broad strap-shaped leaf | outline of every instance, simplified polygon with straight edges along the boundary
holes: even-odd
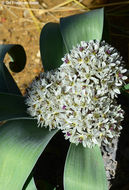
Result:
[[[64,190],[108,190],[107,185],[105,172],[104,168],[104,164],[103,162],[101,153],[99,147],[97,146],[91,149],[87,148],[85,148],[81,145],[76,146],[75,144],[71,144],[67,155],[64,172]]]
[[[102,40],[104,40],[108,43],[111,44],[111,38],[110,33],[111,27],[110,29],[111,25],[109,19],[109,18],[106,14],[105,12],[104,16],[103,27],[103,31]]]
[[[24,69],[26,61],[26,55],[23,47],[20,45],[11,44],[7,45],[3,44],[4,45],[0,45],[0,92],[4,92],[17,94],[21,94],[21,93],[14,80],[6,67],[4,63],[4,58],[7,52],[9,54],[11,58],[11,62],[9,63],[10,69],[14,72],[19,72],[23,69]]]
[[[75,46],[82,41],[87,41],[97,39],[97,40],[101,40],[103,31],[103,16],[104,18],[103,8],[94,10],[84,13],[71,16],[65,18],[61,18],[60,25],[61,32],[67,51],[71,50],[73,46]]]
[[[10,93],[17,94],[21,95],[21,93],[16,83],[12,77],[8,70],[3,62],[1,62],[0,65],[0,92]]]
[[[25,66],[26,62],[26,55],[24,49],[21,45],[14,44],[10,44],[6,45],[7,44],[4,44],[0,45],[0,62],[4,62],[4,58],[7,52],[10,55],[11,61],[9,64],[10,68],[13,72],[19,72],[23,70]]]
[[[27,108],[25,104],[25,97],[18,95],[2,93],[0,93],[0,121],[8,120],[13,119],[17,119],[30,117],[31,118],[27,113]]]
[[[62,37],[60,31],[60,29],[59,24],[55,23],[47,23],[43,28],[41,32],[40,39],[40,45],[41,57],[43,64],[44,70],[47,71],[57,68],[62,64],[61,58],[63,57],[65,52],[66,52]]]
[[[33,177],[25,190],[37,190]],[[24,190],[24,189],[23,188],[23,190]]]
[[[0,150],[1,154],[0,159],[0,189],[3,190],[21,190],[25,182],[32,170],[36,162],[43,151],[53,136],[56,134],[57,130],[48,131],[50,130],[43,128],[37,128],[37,121],[33,120],[15,120],[13,121],[9,121],[0,127]]]

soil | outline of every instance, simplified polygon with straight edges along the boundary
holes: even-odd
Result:
[[[26,52],[27,58],[27,62],[24,70],[19,73],[14,73],[10,71],[8,64],[9,59],[8,54],[5,58],[5,63],[18,85],[23,95],[27,87],[35,77],[39,75],[39,73],[43,71],[42,63],[40,58],[39,43],[40,32],[42,27],[49,22],[59,22],[60,17],[63,17],[71,15],[82,12],[81,8],[77,11],[68,11],[70,10],[64,12],[60,11],[55,13],[56,12],[43,13],[39,11],[37,12],[33,12],[33,18],[31,14],[28,9],[21,9],[26,6],[23,4],[19,5],[11,4],[6,5],[8,1],[5,0],[0,2],[4,2],[4,4],[0,4],[0,44],[19,44],[23,46]],[[106,8],[106,15],[109,22],[110,29],[111,43],[113,45],[119,50],[124,58],[127,68],[129,68],[128,56],[129,54],[129,27],[128,23],[129,15],[129,4],[124,6],[113,6],[109,8]],[[129,159],[129,149],[128,134],[123,143],[124,136],[121,136],[119,144],[120,150],[117,154],[118,164],[118,171],[116,175],[116,180],[114,180],[112,190],[116,189],[119,190],[129,190],[129,181],[128,177],[129,169],[128,163]],[[30,4],[31,8],[46,9],[51,8],[63,2],[63,0],[35,0],[38,3],[34,5]],[[88,6],[98,5],[101,3],[106,2],[106,0],[95,0],[97,1],[89,0],[84,0],[83,3]],[[64,7],[70,7],[77,8],[80,6],[73,3],[68,4]],[[124,108],[128,113],[128,109],[126,103],[129,101],[124,98],[124,103],[123,101]],[[129,134],[129,131],[126,126],[125,129],[122,133],[122,135],[126,133]],[[111,0],[107,3],[114,2],[118,2],[118,0]],[[126,115],[125,125],[127,126],[128,120]],[[9,1],[12,2],[25,2],[24,0],[18,1]],[[12,8],[9,6],[16,6],[17,9]],[[38,179],[40,186],[42,180]],[[117,16],[112,14],[117,13]],[[120,181],[124,181],[121,184]],[[33,0],[31,2],[35,1]]]

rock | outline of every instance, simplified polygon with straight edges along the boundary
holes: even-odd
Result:
[[[3,44],[4,43],[3,40],[0,40],[0,44]]]
[[[47,9],[48,7],[46,3],[42,3],[43,8]]]
[[[3,6],[0,5],[0,11],[2,11],[3,10]]]
[[[30,14],[28,10],[24,10],[23,15],[25,18],[30,16]]]
[[[5,44],[6,43],[6,39],[2,39],[1,41],[0,39],[0,44]]]
[[[40,59],[38,57],[36,60],[35,58],[35,63],[39,63],[40,61]]]
[[[33,70],[34,73],[39,73],[39,69],[36,68],[34,69]]]
[[[38,51],[36,56],[39,58],[41,57],[40,54],[40,50]]]

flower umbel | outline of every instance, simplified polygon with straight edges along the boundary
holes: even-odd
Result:
[[[120,88],[127,78],[124,74],[127,70],[124,67],[122,59],[116,49],[112,47],[104,41],[101,42],[96,40],[88,42],[82,41],[67,54],[62,59],[63,63],[58,69],[43,73],[40,74],[39,78],[33,81],[28,90],[26,102],[29,114],[38,120],[38,125],[42,127],[45,126],[49,126],[49,130],[56,128],[61,129],[64,134],[65,138],[76,144],[82,143],[84,147],[92,147],[97,143],[100,147],[102,142],[109,144],[113,139],[119,135],[122,128],[120,124],[123,119],[123,111],[120,105],[117,104],[115,99],[120,92]]]

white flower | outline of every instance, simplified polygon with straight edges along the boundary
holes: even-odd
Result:
[[[124,74],[127,70],[124,68],[122,58],[119,54],[116,49],[104,42],[95,41],[85,42],[83,41],[75,47],[67,54],[62,58],[63,64],[56,70],[40,74],[39,78],[35,79],[29,88],[27,96],[26,103],[28,106],[28,111],[38,122],[38,126],[45,127],[49,126],[49,130],[56,128],[61,129],[64,134],[65,138],[76,144],[82,143],[84,147],[92,147],[96,144],[101,145],[102,141],[109,145],[113,138],[119,135],[122,128],[120,124],[123,119],[123,111],[120,106],[117,105],[115,98],[120,92],[120,88],[127,78]]]

